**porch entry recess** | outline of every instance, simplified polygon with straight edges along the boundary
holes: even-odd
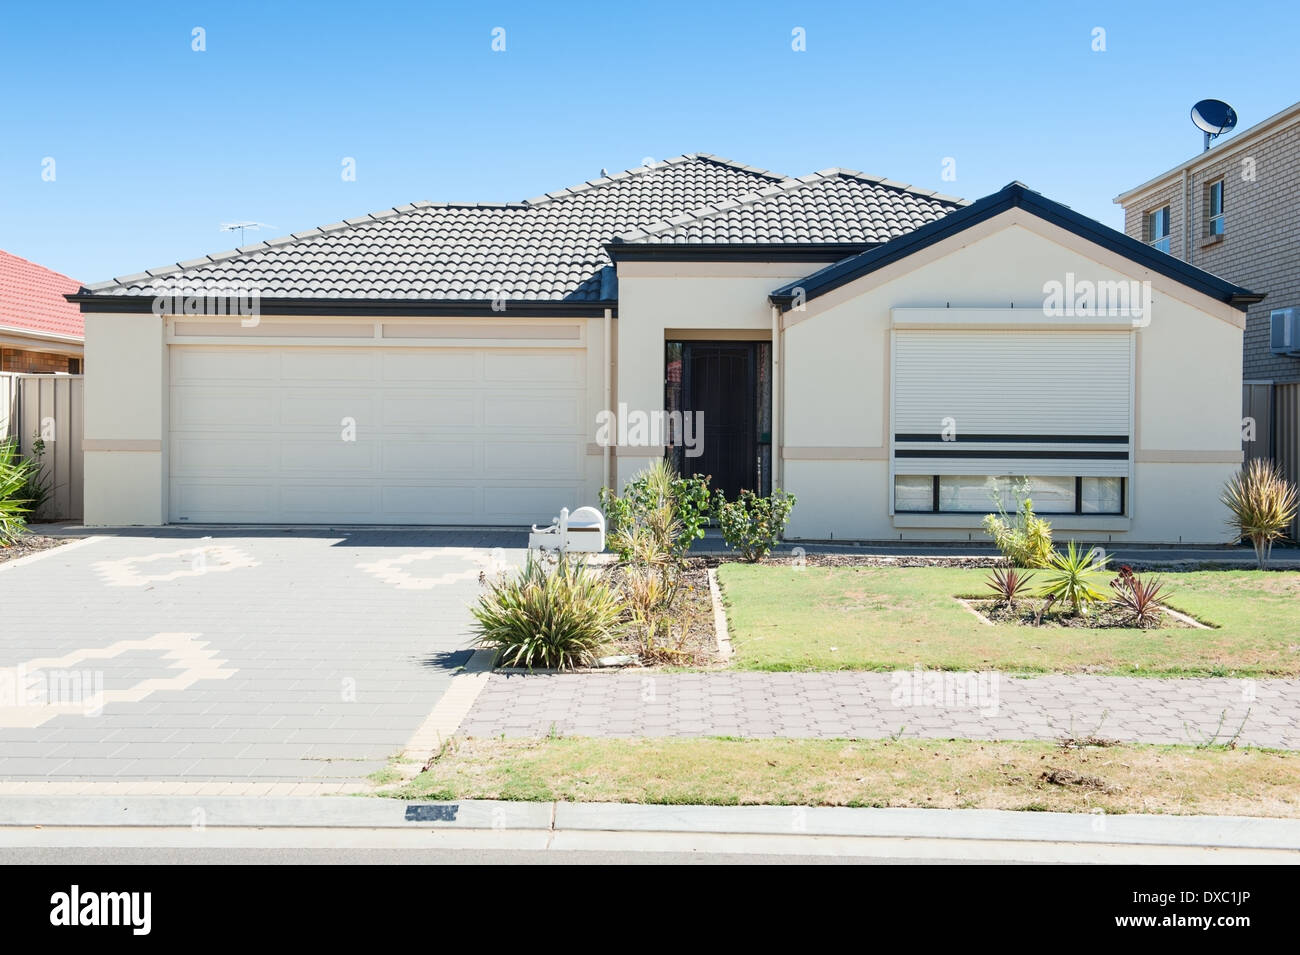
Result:
[[[1005,506],[1014,507],[1011,482],[1027,477],[1036,509],[1044,513],[1125,515],[1132,473],[1133,341],[1131,331],[1043,331],[951,329],[897,329],[893,337],[892,465],[893,512],[988,512],[995,497]]]
[[[665,454],[683,476],[710,476],[711,486],[733,499],[744,489],[766,495],[771,492],[771,356],[769,341],[668,341],[665,354],[665,411],[691,415],[701,426],[698,431],[688,424],[685,435],[675,435]],[[692,448],[684,445],[684,437],[698,443]]]

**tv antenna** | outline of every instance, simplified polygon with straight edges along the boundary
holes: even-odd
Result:
[[[1214,99],[1205,99],[1196,103],[1191,110],[1191,120],[1204,134],[1204,151],[1211,149],[1211,141],[1224,133],[1232,130],[1237,122],[1237,116],[1234,109],[1225,102]]]
[[[275,227],[262,222],[250,221],[242,221],[244,222],[222,223],[220,226],[220,231],[227,232],[232,232],[239,229],[240,237],[239,247],[244,247],[244,237],[245,230],[258,231],[262,229],[274,229]]]

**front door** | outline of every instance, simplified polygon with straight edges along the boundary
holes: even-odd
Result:
[[[688,412],[699,412],[702,428],[701,454],[693,457],[683,455],[680,460],[684,475],[710,475],[712,487],[733,500],[742,489],[760,491],[758,418],[759,342],[682,342],[681,378],[683,406]]]

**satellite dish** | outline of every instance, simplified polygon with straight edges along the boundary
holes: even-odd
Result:
[[[1237,122],[1237,116],[1234,109],[1225,102],[1214,99],[1205,99],[1196,103],[1191,110],[1191,120],[1205,135],[1205,149],[1209,150],[1211,140],[1233,129]]]

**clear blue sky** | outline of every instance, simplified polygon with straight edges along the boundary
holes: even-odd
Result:
[[[792,175],[840,165],[975,199],[1015,178],[1112,226],[1122,221],[1112,196],[1194,155],[1201,145],[1187,112],[1197,98],[1220,97],[1235,105],[1242,129],[1300,99],[1300,3],[1102,2],[959,3],[651,2],[446,4],[431,2],[10,3],[0,25],[0,247],[90,283],[238,245],[218,224],[243,218],[273,224],[276,236],[414,200],[515,201],[655,158],[702,150]],[[356,158],[357,180],[341,181],[342,158]],[[506,52],[491,51],[493,27],[506,29]],[[193,27],[206,30],[206,52],[191,51]],[[956,159],[956,182],[941,181],[943,158]],[[791,50],[793,28],[806,30],[806,53]],[[1093,28],[1105,28],[1106,52],[1092,51]],[[55,181],[41,181],[44,157],[55,158]]]

